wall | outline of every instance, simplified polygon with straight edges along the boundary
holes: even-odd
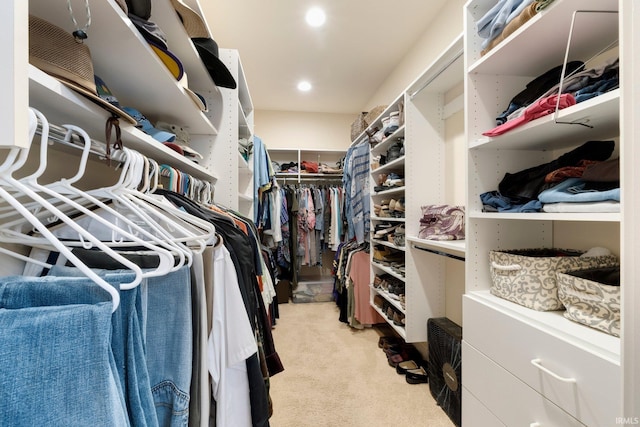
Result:
[[[347,149],[350,144],[350,127],[357,114],[335,114],[256,110],[255,115],[255,133],[266,143],[268,148],[306,148]],[[464,0],[450,0],[442,9],[437,20],[425,32],[389,77],[372,96],[361,111],[366,111],[377,105],[387,104],[393,100],[412,83],[415,78],[462,32]]]
[[[438,14],[438,18],[425,32],[376,92],[363,107],[363,111],[367,111],[374,106],[387,104],[394,99],[413,82],[416,77],[422,73],[441,52],[445,50],[457,36],[463,32],[463,7],[466,2],[465,0],[449,0]]]
[[[315,113],[256,110],[254,122],[255,134],[261,138],[268,148],[277,148],[342,149],[346,150],[351,143],[350,136],[350,126],[355,117],[348,114]]]

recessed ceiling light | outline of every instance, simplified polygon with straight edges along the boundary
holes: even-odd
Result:
[[[302,91],[303,92],[307,92],[311,90],[312,86],[310,82],[306,81],[300,81],[297,86],[298,90]]]
[[[324,11],[318,7],[313,7],[307,11],[306,16],[306,21],[310,26],[315,27],[320,27],[325,23],[326,19],[326,15]]]

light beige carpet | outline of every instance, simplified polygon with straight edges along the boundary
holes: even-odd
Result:
[[[276,347],[285,368],[283,372],[271,378],[270,396],[273,402],[274,413],[270,420],[271,427],[376,427],[381,426],[424,427],[454,427],[453,423],[432,398],[427,384],[411,385],[389,365],[385,354],[377,345],[382,330],[371,328],[355,330],[338,321],[339,311],[334,302],[327,303],[283,304],[279,305],[280,315],[273,333]]]

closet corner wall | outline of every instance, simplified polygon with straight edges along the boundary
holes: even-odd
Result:
[[[446,134],[446,119],[462,110],[461,90],[464,79],[462,50],[463,38],[461,34],[404,90],[370,126],[368,130],[381,127],[381,119],[397,109],[401,103],[404,109],[404,122],[399,129],[371,149],[371,158],[384,153],[393,141],[400,137],[404,138],[404,156],[386,165],[371,170],[371,207],[385,200],[405,198],[405,218],[392,218],[371,215],[371,246],[382,245],[404,254],[405,272],[404,276],[374,261],[372,249],[371,276],[372,284],[376,275],[389,274],[405,283],[405,307],[384,291],[371,285],[371,304],[407,342],[422,343],[427,342],[427,322],[428,318],[448,316],[456,323],[461,323],[461,299],[464,288],[463,266],[465,249],[464,241],[442,242],[418,238],[422,206],[433,204],[464,204],[464,159],[453,146],[452,136]],[[375,226],[386,222],[405,225],[405,246],[401,247],[374,238]],[[401,188],[377,192],[373,188],[378,174],[394,172],[404,175],[405,185]],[[405,327],[395,324],[374,303],[374,298],[378,293],[405,316]],[[367,137],[365,132],[355,140],[354,145],[366,141]]]

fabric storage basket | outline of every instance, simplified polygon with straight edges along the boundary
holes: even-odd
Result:
[[[489,257],[492,282],[490,290],[492,294],[535,310],[542,311],[562,310],[563,306],[558,296],[556,273],[599,267],[611,266],[619,263],[618,258],[612,255],[594,256],[582,256],[584,252],[574,250],[545,248],[502,251],[490,251]]]
[[[367,114],[366,112],[361,112],[354,121],[351,125],[351,140],[352,142],[366,129],[367,125],[365,118]]]
[[[620,266],[618,266],[572,271],[557,274],[558,292],[558,297],[566,309],[564,316],[571,320],[594,328],[616,337],[620,337]]]

